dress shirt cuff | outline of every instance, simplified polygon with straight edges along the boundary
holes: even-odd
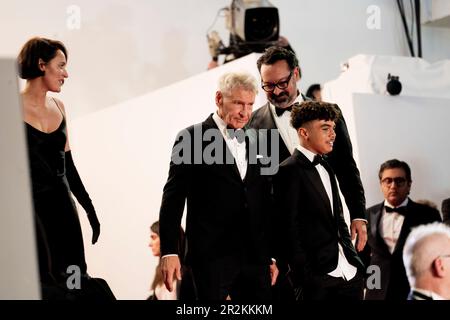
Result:
[[[163,256],[160,258],[162,259],[166,257],[174,256],[178,257],[178,254],[167,254]]]
[[[367,224],[368,224],[368,220],[366,219],[358,218],[354,218],[356,219],[352,219],[352,221],[359,221],[357,220],[362,221],[363,221]]]

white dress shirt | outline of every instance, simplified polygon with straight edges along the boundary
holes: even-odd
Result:
[[[339,250],[338,259],[338,263],[336,269],[328,274],[333,277],[341,277],[347,280],[351,280],[355,276],[357,272],[357,268],[349,263],[345,255],[342,247],[340,243],[338,243],[338,252]],[[323,185],[326,191],[330,202],[330,206],[332,210],[332,214],[334,214],[333,209],[333,196],[331,182],[330,177],[327,170],[319,163],[316,167],[320,177]],[[300,145],[296,148],[312,162],[316,154],[307,149]],[[337,184],[335,185],[339,188]]]
[[[387,213],[384,206],[389,206],[387,207],[395,208],[390,204],[385,199],[384,204],[382,211],[382,216],[380,220],[380,235],[384,240],[391,254],[392,254],[395,249],[402,227],[404,220],[404,216],[396,212]],[[407,198],[397,207],[402,207],[408,205],[408,198]]]
[[[291,155],[300,143],[297,131],[292,127],[291,122],[291,111],[285,111],[280,117],[276,114],[274,105],[270,103],[270,109],[274,118],[276,126],[277,127],[282,138]],[[303,97],[300,93],[294,102],[295,104],[296,102],[300,103],[304,101]]]
[[[245,140],[241,143],[238,142],[236,137],[231,138],[228,134],[225,122],[219,117],[217,113],[213,113],[213,119],[222,135],[226,143],[234,158],[240,174],[241,179],[244,180],[247,170],[246,144]],[[161,258],[172,256],[179,256],[176,254],[167,254]]]
[[[216,111],[213,115],[213,119],[218,127],[226,143],[234,158],[240,174],[242,181],[245,178],[247,170],[246,143],[245,140],[240,143],[236,137],[231,138],[228,134],[227,128],[227,124],[220,118]]]
[[[173,289],[171,293],[166,287],[164,283],[157,285],[154,291],[155,297],[156,295],[157,300],[177,300],[177,288],[178,284],[176,278],[173,282]]]
[[[413,290],[418,292],[422,294],[432,298],[434,300],[447,300],[438,294],[432,291],[427,290],[423,289],[413,288]]]

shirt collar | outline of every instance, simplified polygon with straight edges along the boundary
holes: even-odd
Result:
[[[434,300],[447,300],[438,294],[431,291],[423,289],[414,288],[413,290],[427,296],[432,298]]]
[[[220,117],[217,112],[215,112],[212,117],[214,121],[218,127],[219,130],[226,139],[234,140],[236,137],[231,138],[227,129],[227,125],[225,121],[221,118]],[[241,129],[244,130],[244,128]],[[231,128],[230,130],[232,130]]]
[[[397,209],[399,207],[407,206],[409,200],[408,196],[398,207],[397,205]],[[391,208],[396,208],[390,204],[386,199],[384,202],[384,205]]]
[[[302,145],[298,145],[296,148],[305,156],[307,157],[310,162],[313,162],[314,158],[316,154],[313,152],[303,147]]]
[[[221,132],[224,132],[226,129],[226,125],[225,121],[221,118],[219,116],[217,112],[214,112],[213,115],[213,119],[216,124]]]

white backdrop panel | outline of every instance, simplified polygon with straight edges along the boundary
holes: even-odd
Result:
[[[0,178],[0,263],[1,267],[0,278],[0,299],[40,299],[40,292],[38,282],[38,273],[36,249],[31,197],[29,185],[30,181],[26,151],[26,141],[24,127],[19,99],[18,83],[15,69],[16,63],[14,58],[0,58]]]
[[[412,200],[429,199],[436,203],[439,207],[443,199],[450,197],[450,156],[448,122],[450,118],[450,99],[403,96],[393,97],[389,96],[366,94],[354,94],[354,121],[358,139],[359,163],[368,206],[381,202],[383,198],[379,187],[378,172],[380,164],[389,159],[396,158],[407,162],[411,168],[413,182],[411,192]]]

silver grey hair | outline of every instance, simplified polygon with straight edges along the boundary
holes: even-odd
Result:
[[[417,278],[417,277],[430,268],[431,264],[440,254],[444,254],[439,246],[432,246],[428,243],[436,237],[450,239],[450,227],[440,222],[435,222],[428,224],[419,226],[412,229],[406,241],[403,251],[403,259],[406,271],[410,283],[413,287]]]
[[[232,90],[236,88],[241,88],[246,90],[251,91],[256,95],[258,92],[258,86],[257,81],[254,76],[249,73],[245,72],[231,72],[223,74],[219,79],[218,89],[222,94],[227,96],[231,95]]]

